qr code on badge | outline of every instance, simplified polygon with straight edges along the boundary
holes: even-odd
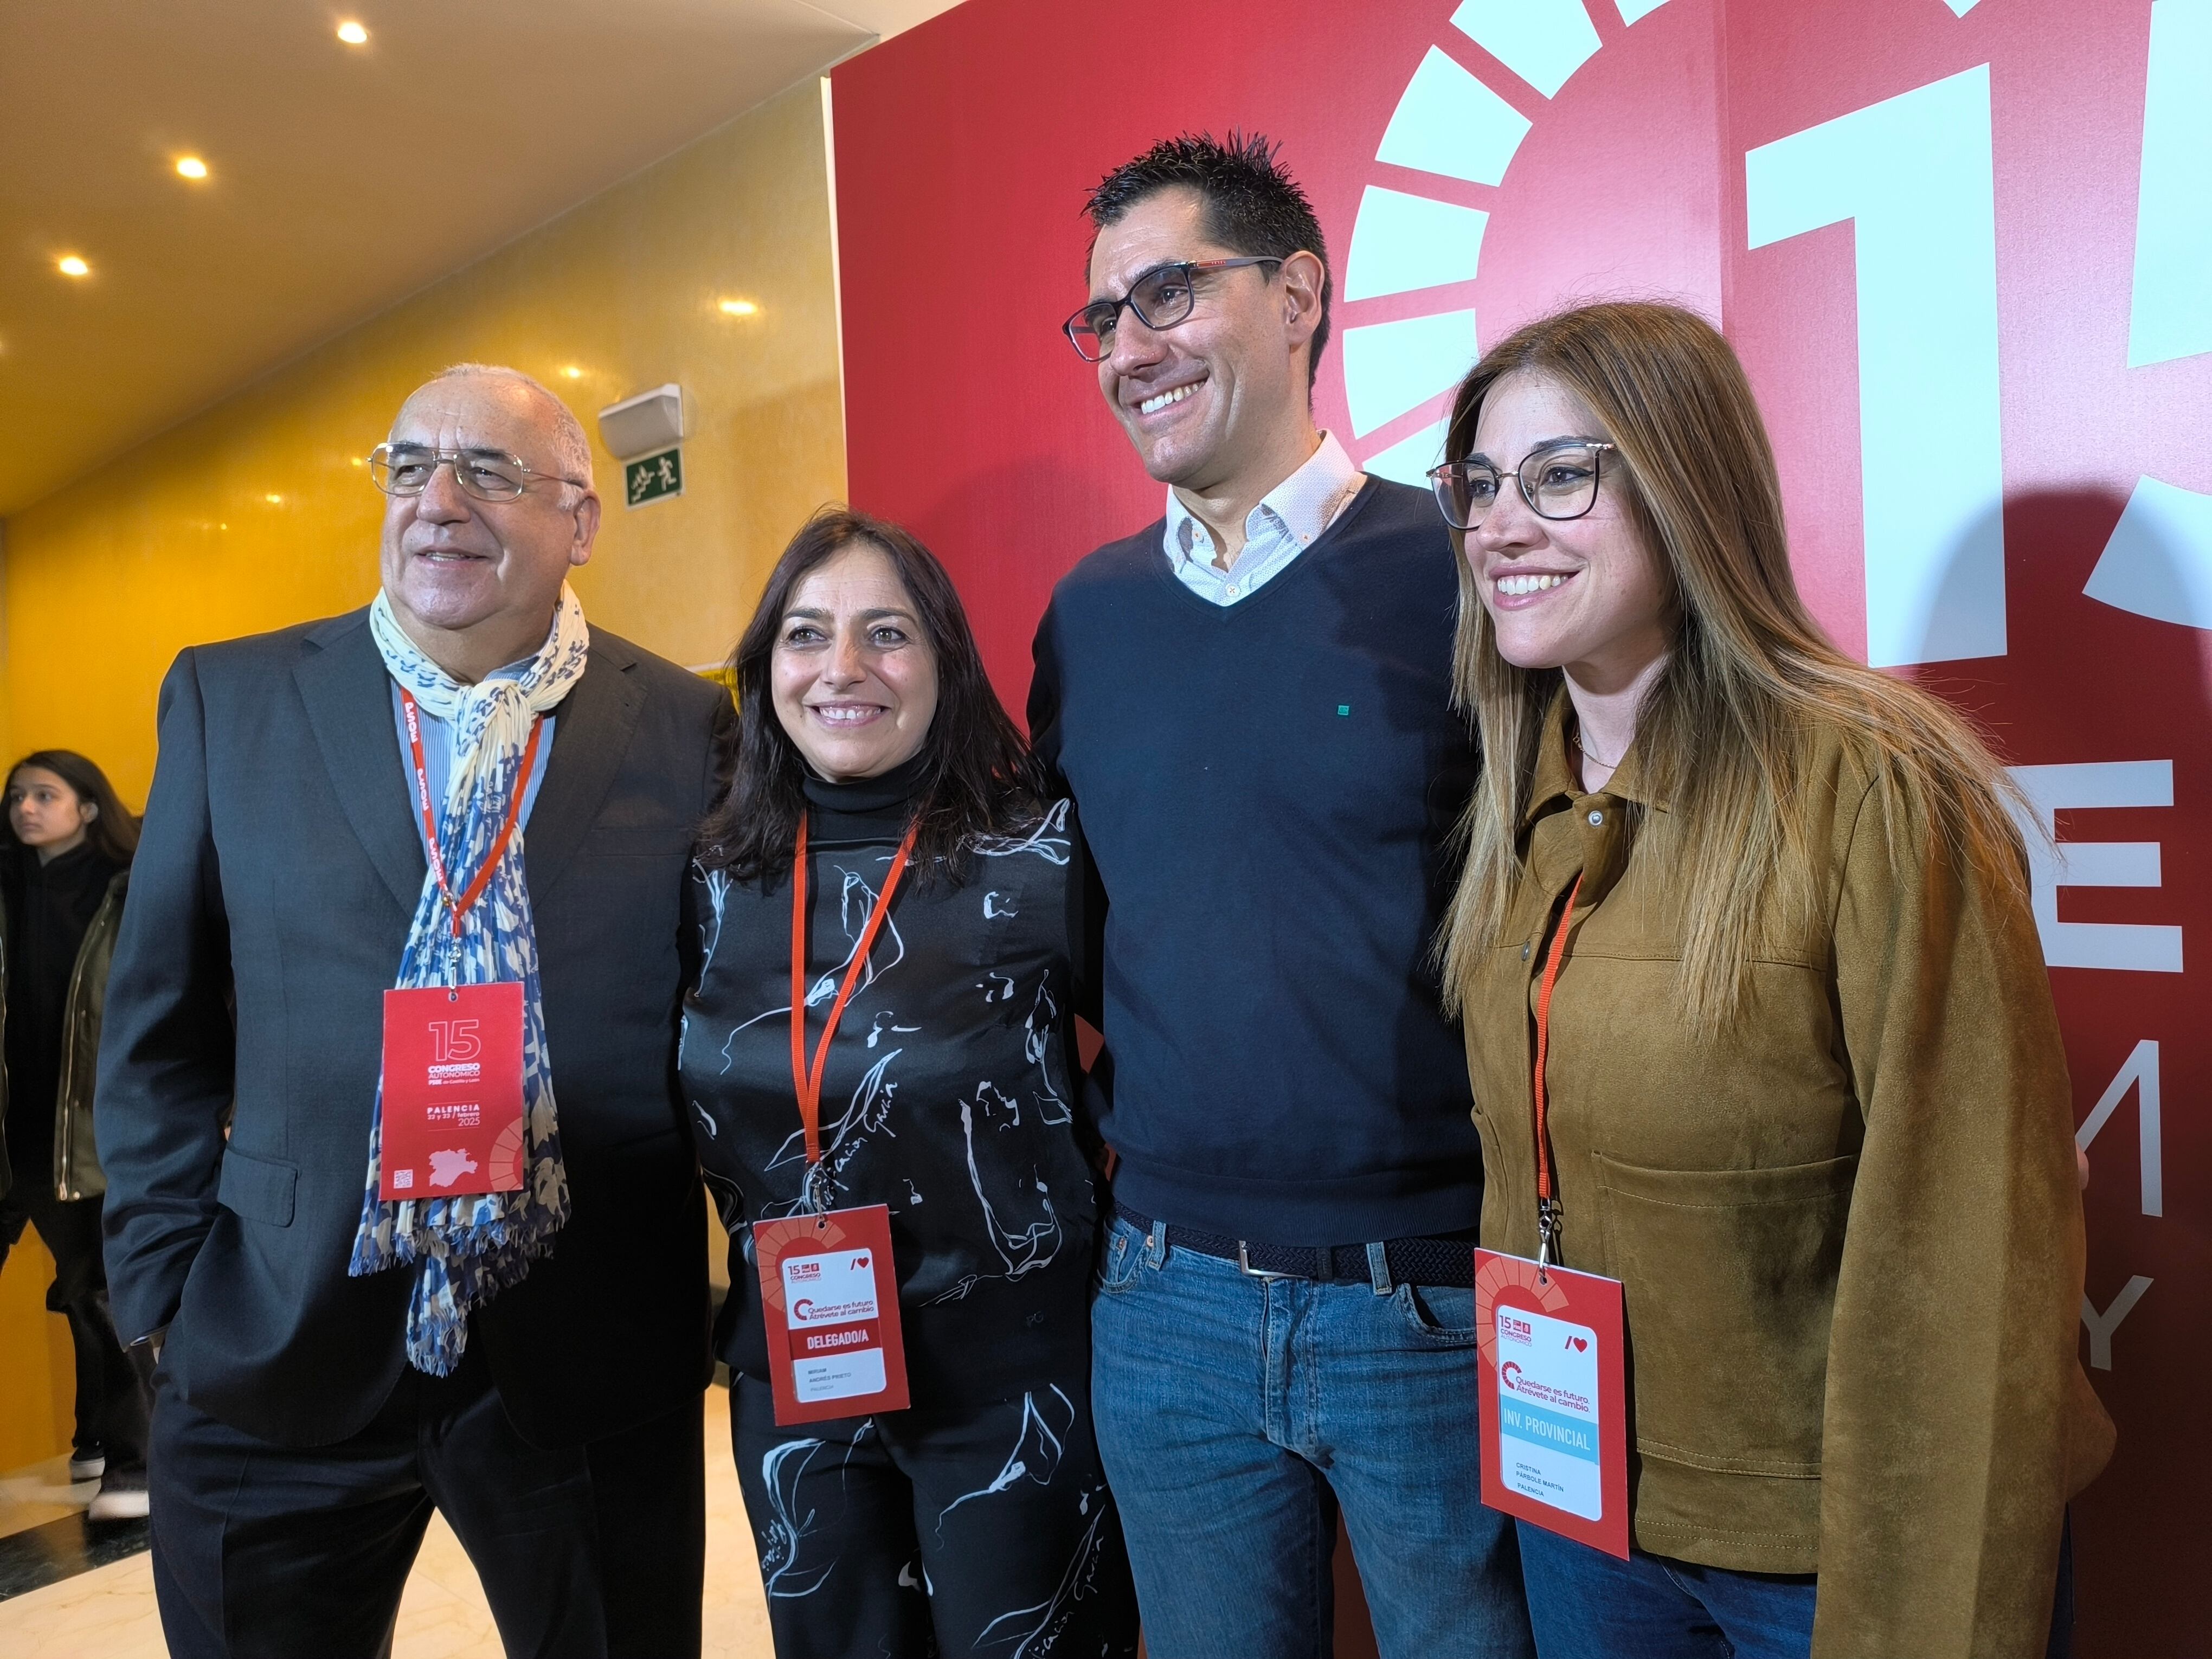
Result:
[[[392,1184],[395,1190],[411,1188],[414,1184],[415,1171],[411,1169],[403,1169],[393,1171]]]

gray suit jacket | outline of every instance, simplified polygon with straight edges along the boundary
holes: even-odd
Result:
[[[392,986],[425,872],[384,670],[362,612],[182,653],[162,686],[160,756],[109,988],[95,1115],[107,1182],[106,1253],[116,1319],[125,1341],[167,1327],[163,1369],[187,1401],[236,1427],[283,1444],[323,1445],[356,1433],[385,1402],[401,1372],[410,1269],[349,1279],[380,1053],[381,992]],[[553,1078],[574,1212],[552,1254],[476,1316],[472,1329],[516,1427],[541,1444],[571,1443],[629,1428],[694,1399],[709,1371],[702,1197],[673,1067],[690,939],[683,910],[692,830],[717,791],[732,709],[720,689],[596,628],[586,672],[562,705],[524,841]]]

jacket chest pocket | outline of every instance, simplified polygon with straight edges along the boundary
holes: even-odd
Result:
[[[1835,1291],[1857,1159],[1853,1156],[1782,1168],[1695,1171],[1643,1169],[1593,1153],[1609,1272],[1624,1282],[1636,1444],[1644,1455],[1715,1471],[1780,1477],[1817,1478],[1820,1468],[1826,1372]]]

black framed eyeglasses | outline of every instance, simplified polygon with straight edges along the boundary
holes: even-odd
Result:
[[[1427,472],[1443,516],[1452,528],[1465,531],[1479,526],[1499,495],[1504,479],[1511,477],[1531,511],[1546,520],[1569,520],[1586,515],[1595,505],[1605,464],[1601,457],[1616,450],[1614,444],[1593,439],[1569,438],[1538,447],[1510,472],[1503,472],[1486,458],[1474,457],[1443,463]]]
[[[519,500],[533,481],[550,480],[588,489],[584,481],[532,469],[513,454],[489,449],[441,450],[428,446],[386,443],[378,446],[367,459],[372,481],[380,491],[393,496],[416,496],[424,492],[440,466],[451,465],[458,485],[468,495],[489,503]]]
[[[1121,301],[1095,301],[1079,310],[1064,323],[1062,330],[1084,361],[1097,363],[1109,354],[1122,307],[1131,309],[1146,326],[1155,331],[1173,328],[1190,318],[1195,304],[1194,276],[1240,267],[1283,264],[1283,258],[1261,256],[1173,263],[1153,267],[1139,276]]]

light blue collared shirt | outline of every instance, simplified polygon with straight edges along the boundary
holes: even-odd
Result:
[[[418,702],[417,710],[428,788],[434,810],[441,813],[452,769],[453,737],[451,726]],[[410,746],[399,684],[393,680],[391,693],[410,818],[428,860],[428,841],[415,792]],[[523,806],[519,824],[526,827],[548,768],[555,732],[556,715],[545,714],[537,757],[525,787]],[[520,678],[533,659],[523,659],[492,672],[487,678]]]
[[[1213,562],[1218,550],[1207,527],[1185,507],[1172,486],[1169,490],[1164,548],[1178,580],[1202,599],[1225,608],[1249,596],[1289,567],[1301,552],[1323,532],[1353,497],[1364,478],[1333,434],[1325,433],[1314,455],[1261,501],[1247,517],[1244,544],[1231,569],[1224,572]]]

